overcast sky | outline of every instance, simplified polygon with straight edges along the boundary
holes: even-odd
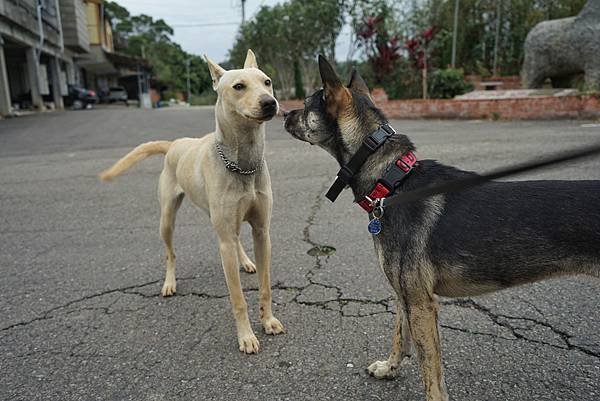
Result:
[[[205,53],[215,60],[222,61],[226,59],[228,51],[232,46],[241,21],[241,0],[115,0],[121,5],[128,9],[132,15],[147,14],[155,18],[162,18],[175,29],[173,40],[181,45],[183,49],[191,53],[201,55]],[[262,5],[273,5],[281,2],[281,0],[246,0],[246,19],[251,18]],[[345,59],[348,49],[350,36],[346,27],[340,36],[337,49],[338,58]]]

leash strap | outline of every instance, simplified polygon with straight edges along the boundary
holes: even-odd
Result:
[[[577,149],[555,155],[548,156],[537,161],[518,164],[510,167],[497,169],[485,174],[472,176],[465,178],[442,183],[411,191],[397,194],[388,198],[373,199],[372,207],[380,207],[382,208],[410,202],[440,194],[463,191],[493,180],[534,170],[550,166],[550,165],[562,163],[600,154],[600,143],[587,148]]]
[[[382,125],[374,132],[364,139],[359,150],[355,153],[347,164],[343,165],[341,169],[338,171],[336,179],[327,192],[326,197],[333,203],[342,191],[351,181],[369,157],[387,141],[387,139],[396,133],[394,129],[387,123]]]

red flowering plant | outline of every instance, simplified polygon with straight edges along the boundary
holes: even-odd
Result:
[[[428,60],[431,55],[433,41],[435,37],[435,31],[433,27],[429,27],[422,32],[409,39],[405,42],[405,47],[408,52],[408,57],[415,69],[420,70],[428,67]]]
[[[358,47],[362,47],[368,60],[371,65],[376,83],[379,84],[385,80],[386,76],[393,72],[394,68],[401,57],[400,51],[401,49],[397,35],[393,33],[386,23],[391,14],[389,9],[382,7],[377,15],[367,17],[363,19],[361,24],[357,27],[356,32]]]
[[[413,37],[406,40],[405,47],[408,53],[408,58],[410,63],[416,70],[420,70],[422,74],[422,92],[423,98],[428,98],[428,70],[431,65],[430,61],[435,45],[434,41],[436,34],[434,27],[429,27]]]

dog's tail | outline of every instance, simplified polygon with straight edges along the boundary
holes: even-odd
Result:
[[[102,172],[99,176],[102,181],[107,181],[121,174],[137,163],[152,155],[159,154],[166,154],[168,151],[172,143],[171,141],[155,141],[142,144],[138,146],[118,161],[110,168]]]

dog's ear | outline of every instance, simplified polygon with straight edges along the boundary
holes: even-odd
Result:
[[[205,55],[204,56],[207,62],[212,80],[213,88],[215,90],[217,90],[219,80],[226,71],[226,70],[221,67],[216,63],[214,62]]]
[[[244,64],[244,69],[249,68],[258,68],[258,66],[255,55],[251,49],[248,49],[246,58]]]
[[[344,86],[331,65],[322,55],[319,55],[319,69],[322,81],[323,82],[324,96],[327,106],[327,111],[335,117],[339,114],[339,111],[348,106],[351,100],[351,96],[347,88]]]
[[[356,69],[353,69],[350,81],[347,87],[354,91],[362,94],[367,96],[372,100],[369,89],[367,85]]]

